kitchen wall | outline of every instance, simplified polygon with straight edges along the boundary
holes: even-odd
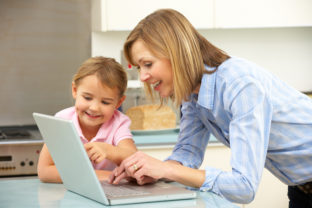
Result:
[[[251,60],[264,67],[300,91],[312,91],[312,85],[311,79],[312,75],[312,27],[291,27],[287,28],[264,28],[242,29],[214,29],[200,30],[200,33],[204,35],[208,40],[220,48],[227,52],[232,56],[239,56]],[[120,51],[125,40],[129,32],[127,31],[117,32],[92,32],[92,56],[101,55],[115,57],[120,62]]]
[[[40,112],[50,114],[54,114],[58,111],[73,104],[71,96],[71,78],[81,63],[91,55],[91,19],[90,15],[91,5],[91,1],[81,0],[0,0],[0,125],[14,125],[33,124],[32,111]]]

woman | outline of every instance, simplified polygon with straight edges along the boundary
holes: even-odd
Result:
[[[255,64],[240,58],[231,57],[211,44],[195,30],[185,17],[176,11],[167,9],[154,12],[141,21],[128,36],[124,46],[125,55],[129,63],[139,68],[140,78],[147,88],[149,93],[158,92],[163,103],[170,97],[177,106],[182,105],[182,114],[179,138],[171,156],[165,161],[161,161],[139,152],[124,160],[121,164],[113,173],[110,178],[110,183],[117,183],[125,177],[134,177],[140,185],[163,179],[172,180],[205,191],[212,191],[236,203],[248,203],[252,201],[259,185],[264,167],[289,186],[290,207],[311,207],[311,192],[308,187],[312,180],[312,102],[310,98],[294,89]],[[219,141],[231,148],[231,160],[232,170],[227,172],[207,166],[204,170],[197,170],[202,162],[210,134],[214,135]]]

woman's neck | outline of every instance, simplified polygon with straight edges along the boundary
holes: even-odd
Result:
[[[198,94],[200,89],[201,84],[198,84],[194,90],[193,89],[193,93]]]

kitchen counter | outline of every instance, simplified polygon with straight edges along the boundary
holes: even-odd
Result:
[[[133,134],[133,138],[135,142],[135,143],[138,147],[153,146],[160,146],[169,145],[174,146],[177,142],[179,132],[178,128],[177,130],[171,131],[163,131],[165,132],[159,131],[160,132],[154,131],[146,131],[146,133]],[[215,143],[213,144],[219,143],[217,139],[212,135],[210,137],[209,143]]]
[[[7,208],[11,207],[17,208],[21,207],[26,208],[34,208],[38,207],[43,208],[56,208],[63,207],[61,208],[82,207],[90,207],[94,208],[101,207],[109,207],[74,193],[66,190],[63,184],[54,184],[42,183],[36,178],[22,178],[6,179],[0,180],[0,207]],[[213,208],[217,207],[228,208],[233,208],[237,206],[220,197],[210,192],[199,192],[197,199],[171,201],[167,202],[147,203],[136,204],[132,205],[111,206],[115,208],[119,207],[126,208],[133,207],[137,208],[142,207],[199,207]]]

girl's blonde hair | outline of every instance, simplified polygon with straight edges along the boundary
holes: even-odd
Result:
[[[96,75],[103,85],[104,85],[110,88],[115,88],[116,86],[119,91],[119,95],[121,98],[124,94],[126,90],[127,86],[127,75],[122,65],[117,62],[113,58],[109,58],[98,56],[100,57],[93,57],[88,59],[82,64],[73,78],[73,82],[74,82],[76,86],[78,86],[81,80],[86,77],[90,75]]]
[[[124,45],[124,51],[126,59],[130,64],[135,65],[135,64],[132,58],[131,48],[135,41],[142,40],[151,53],[157,57],[164,57],[169,59],[171,63],[173,74],[173,78],[174,92],[172,98],[177,106],[178,106],[184,101],[188,100],[189,96],[201,82],[203,74],[208,73],[214,73],[205,70],[204,64],[213,67],[217,67],[224,61],[230,57],[227,54],[213,45],[201,35],[200,35],[186,18],[180,13],[172,9],[162,9],[154,12],[143,19],[138,24],[129,35]],[[144,83],[148,94],[152,97],[154,96],[150,84]],[[163,99],[160,100],[163,104]]]

